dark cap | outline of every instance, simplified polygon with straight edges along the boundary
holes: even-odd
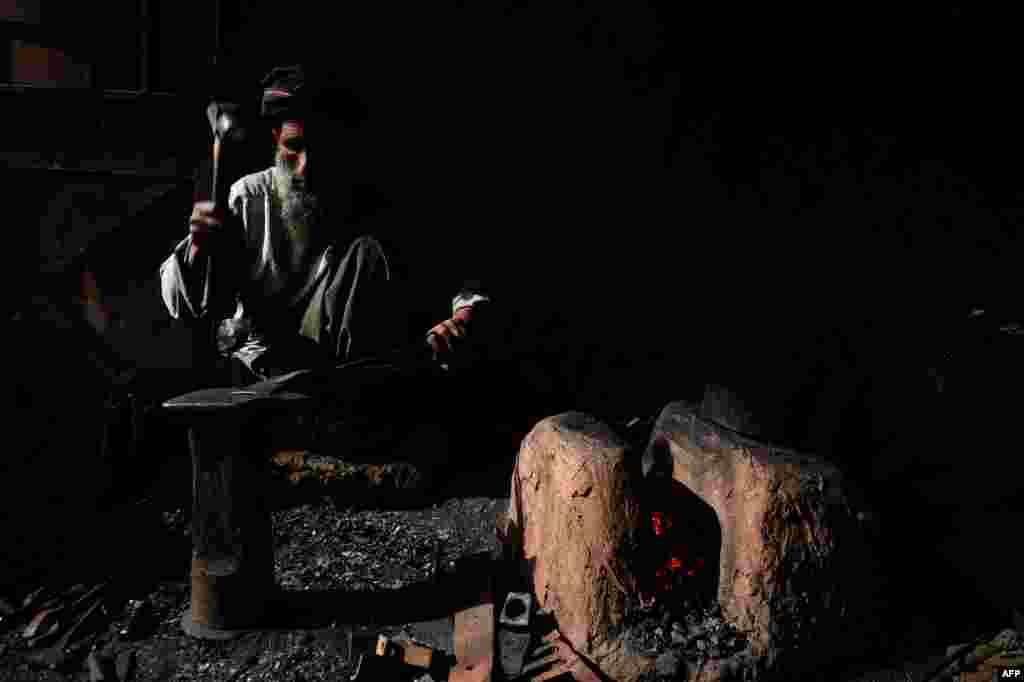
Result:
[[[275,68],[262,80],[261,116],[269,119],[282,120],[291,116],[304,117],[311,113],[313,88],[306,75],[305,70],[301,65],[295,65]]]

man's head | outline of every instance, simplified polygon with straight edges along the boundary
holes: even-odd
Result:
[[[303,119],[288,118],[273,126],[272,131],[275,153],[275,163],[274,168],[276,193],[280,202],[282,214],[286,224],[291,230],[305,233],[311,226],[318,207],[318,202],[309,182],[309,172],[308,125]]]
[[[275,163],[288,172],[290,177],[301,182],[305,181],[308,162],[307,122],[298,118],[284,120],[272,127],[272,135],[275,151]]]
[[[321,189],[326,177],[331,178],[330,205],[333,213],[346,210],[350,198],[339,154],[345,147],[344,117],[338,113],[337,105],[328,93],[337,93],[326,86],[329,81],[319,70],[308,75],[302,66],[275,67],[264,79],[261,106],[261,113],[271,130],[274,153],[275,186],[287,219],[298,220],[312,216],[317,203],[313,191]],[[318,159],[313,166],[314,183],[309,164],[310,152]]]
[[[261,115],[270,122],[274,148],[275,189],[281,205],[286,224],[293,230],[306,231],[316,210],[316,198],[311,191],[308,159],[309,153],[309,122],[313,108],[311,104],[313,90],[301,65],[274,68],[262,81]]]

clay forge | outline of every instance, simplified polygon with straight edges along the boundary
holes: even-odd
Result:
[[[583,664],[613,680],[686,679],[716,680],[739,679],[755,672],[798,674],[867,650],[878,632],[880,581],[862,525],[858,496],[837,467],[821,458],[759,443],[702,416],[689,404],[671,403],[662,410],[642,448],[608,425],[584,412],[565,413],[540,421],[524,439],[512,477],[510,509],[498,532],[541,608],[549,609]]]

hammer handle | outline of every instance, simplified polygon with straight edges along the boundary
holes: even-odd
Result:
[[[382,635],[378,639],[375,654],[379,656],[396,658],[406,665],[418,668],[428,669],[432,668],[434,651],[430,648],[408,642],[399,642]]]
[[[224,187],[224,175],[222,172],[222,167],[223,145],[220,136],[215,136],[213,145],[211,201],[213,201],[215,208],[224,208],[227,202],[226,197],[228,188]]]
[[[405,645],[400,645],[403,650],[402,655],[402,661],[408,665],[419,668],[427,669],[431,669],[433,665],[433,659],[434,653],[432,649],[414,644],[409,644]]]
[[[396,658],[402,663],[412,667],[427,670],[433,665],[434,649],[411,642],[398,642],[382,635],[377,640],[377,655]]]

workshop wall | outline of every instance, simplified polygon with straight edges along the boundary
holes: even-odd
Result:
[[[994,20],[929,13],[890,19],[870,60],[823,28],[781,50],[772,37],[787,19],[749,15],[742,31],[712,12],[688,14],[656,4],[628,9],[438,5],[409,7],[399,16],[379,7],[347,8],[331,22],[313,6],[289,5],[294,21],[282,23],[279,3],[223,3],[220,66],[210,69],[212,16],[159,2],[151,51],[159,55],[153,80],[176,94],[118,101],[69,91],[10,95],[29,152],[7,152],[11,165],[152,173],[153,180],[63,178],[52,182],[33,179],[23,198],[43,220],[38,232],[13,236],[39,257],[21,264],[26,275],[38,264],[64,262],[75,249],[87,248],[104,266],[100,285],[122,311],[121,352],[148,367],[176,368],[188,362],[169,335],[154,287],[156,268],[182,234],[191,197],[186,182],[131,220],[123,219],[147,188],[170,184],[154,176],[187,178],[209,150],[204,108],[211,92],[231,92],[254,104],[257,81],[272,65],[306,60],[329,72],[352,96],[334,115],[350,134],[341,138],[332,167],[377,202],[368,225],[396,247],[405,278],[416,284],[413,305],[421,319],[435,322],[464,274],[490,282],[509,315],[510,339],[556,358],[576,354],[599,369],[605,357],[701,358],[685,371],[697,383],[715,373],[793,397],[795,423],[829,381],[826,356],[845,343],[861,350],[857,372],[923,375],[943,344],[942,325],[972,302],[1008,295],[1019,204],[1006,160],[1020,155],[1002,72],[987,62],[941,58],[943,43],[992,27]],[[905,29],[927,25],[909,58],[900,52]],[[814,339],[842,328],[848,340],[819,344]],[[753,346],[736,330],[759,330],[761,340]],[[866,32],[873,22],[867,15],[848,24]],[[57,111],[70,113],[60,126],[47,125]],[[584,361],[551,362],[551,373]],[[828,64],[826,76],[812,74],[810,64]]]

